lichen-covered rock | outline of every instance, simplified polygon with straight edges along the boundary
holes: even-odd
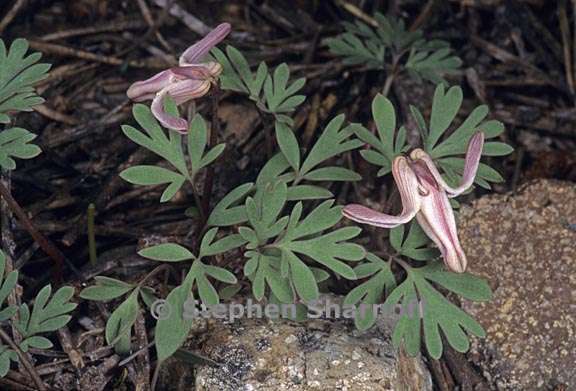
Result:
[[[195,352],[220,364],[216,367],[208,366],[197,366],[194,380],[197,391],[232,391],[255,390],[269,391],[298,390],[401,391],[432,391],[431,375],[420,358],[410,358],[398,353],[392,346],[389,335],[382,327],[375,327],[370,331],[362,333],[356,331],[352,321],[345,319],[312,319],[302,322],[283,320],[245,319],[230,323],[211,318],[195,344],[187,347]],[[174,373],[175,362],[167,364],[166,371],[172,371],[162,382],[176,382],[176,378],[185,375]],[[161,389],[184,389],[181,383],[181,387]]]
[[[494,291],[494,300],[486,303],[463,303],[463,307],[483,324],[487,332],[487,339],[474,340],[471,356],[483,370],[485,375],[498,390],[547,390],[561,384],[576,390],[576,186],[571,183],[541,180],[527,184],[515,195],[498,195],[483,197],[461,211],[459,229],[460,239],[468,257],[469,270],[488,279]]]

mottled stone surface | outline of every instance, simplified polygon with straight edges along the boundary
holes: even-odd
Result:
[[[349,321],[311,320],[301,323],[286,321],[271,321],[246,319],[230,325],[215,322],[209,331],[201,353],[222,364],[221,368],[203,367],[196,372],[196,390],[211,391],[262,390],[338,390],[361,391],[432,390],[429,372],[420,360],[405,357],[399,358],[388,338],[376,331],[358,335]]]
[[[487,277],[494,291],[494,300],[486,303],[463,303],[464,308],[479,320],[487,330],[488,338],[474,341],[471,356],[497,390],[549,390],[560,384],[565,384],[570,391],[576,389],[576,188],[573,183],[540,180],[526,185],[515,195],[497,195],[482,197],[460,213],[459,235],[468,257],[470,272]]]

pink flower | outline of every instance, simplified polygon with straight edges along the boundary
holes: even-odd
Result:
[[[202,62],[203,59],[213,47],[219,43],[229,34],[231,27],[229,23],[222,23],[209,33],[201,40],[188,48],[179,58],[179,65],[160,72],[148,79],[133,83],[127,91],[127,96],[134,101],[139,102],[152,99],[151,111],[163,126],[184,133],[188,130],[188,124],[185,119],[173,116],[164,111],[164,100],[167,94],[179,105],[186,102],[203,96],[209,91],[212,84],[222,71],[222,66],[215,62]]]
[[[450,270],[460,273],[465,271],[467,264],[466,256],[458,239],[454,213],[448,199],[459,195],[465,191],[472,185],[478,168],[483,146],[484,136],[482,132],[476,132],[472,137],[469,143],[466,158],[462,183],[456,188],[450,187],[443,179],[431,158],[427,153],[420,149],[413,150],[409,157],[401,156],[396,157],[393,163],[392,173],[399,190],[403,208],[399,216],[386,215],[361,205],[352,204],[345,207],[343,213],[345,217],[358,222],[385,228],[392,228],[408,222],[416,217],[419,224],[425,232],[441,251],[445,264]]]

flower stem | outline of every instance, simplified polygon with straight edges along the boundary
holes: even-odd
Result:
[[[218,136],[221,132],[221,128],[218,113],[218,109],[220,97],[220,89],[218,85],[214,85],[211,96],[212,114],[212,123],[210,135],[209,147],[212,148],[217,144]],[[211,164],[207,169],[202,198],[203,203],[202,207],[204,211],[205,220],[202,225],[205,225],[209,216],[210,210],[210,201],[212,193],[213,185],[214,168]]]

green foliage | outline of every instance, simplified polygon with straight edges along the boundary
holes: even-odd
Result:
[[[334,38],[329,38],[325,42],[332,53],[343,58],[343,63],[351,65],[363,65],[369,69],[379,69],[398,73],[398,65],[401,71],[406,71],[414,78],[427,80],[436,84],[445,81],[443,76],[456,70],[461,66],[461,59],[451,54],[449,43],[439,40],[426,41],[421,31],[407,31],[404,21],[376,13],[375,19],[378,23],[378,27],[374,28],[358,20],[353,23],[344,23],[346,32]]]
[[[18,307],[13,305],[5,306],[5,302],[16,286],[19,272],[15,271],[6,274],[6,254],[0,249],[0,322],[9,321],[22,336],[22,340],[18,345],[23,352],[28,352],[29,348],[42,349],[50,349],[53,345],[49,338],[39,335],[55,331],[65,326],[71,318],[69,314],[78,306],[70,301],[74,293],[74,288],[67,286],[61,287],[51,297],[52,287],[48,285],[41,289],[34,300],[32,311],[26,302]],[[4,377],[10,369],[10,361],[18,362],[17,353],[5,345],[0,344],[0,377]]]
[[[211,228],[204,236],[201,243],[199,256],[195,256],[191,251],[180,245],[173,243],[165,243],[144,248],[137,253],[141,256],[155,261],[168,262],[174,262],[193,261],[184,282],[170,293],[166,300],[169,309],[167,317],[161,316],[158,321],[156,332],[157,347],[159,356],[163,360],[173,354],[185,339],[191,325],[191,320],[186,318],[184,302],[192,295],[193,288],[197,289],[199,297],[204,304],[211,305],[218,304],[220,300],[219,294],[210,279],[229,284],[236,284],[237,280],[234,274],[223,268],[202,263],[202,258],[219,254],[232,250],[244,244],[244,240],[239,234],[232,234],[217,240],[218,228]],[[86,288],[81,292],[80,297],[90,300],[107,301],[129,294],[115,310],[108,319],[106,327],[106,339],[109,344],[114,345],[118,353],[127,354],[131,349],[131,332],[140,310],[139,297],[153,310],[156,300],[150,288],[128,283],[111,278],[100,276],[95,278],[96,284]]]
[[[15,315],[17,311],[17,307],[12,305],[4,306],[6,300],[15,287],[17,283],[18,277],[18,271],[12,271],[6,275],[6,255],[1,249],[0,251],[0,316],[0,322],[6,321],[6,320],[11,318]]]
[[[135,286],[131,284],[115,279],[103,276],[96,276],[94,278],[97,284],[83,289],[80,295],[81,298],[89,300],[102,301],[108,301],[122,296],[133,289]]]
[[[25,39],[15,39],[7,50],[4,40],[0,39],[0,68],[2,71],[0,75],[0,123],[10,123],[9,113],[20,111],[31,111],[33,106],[41,104],[44,100],[37,95],[33,87],[37,82],[47,77],[47,73],[50,68],[50,64],[37,63],[41,57],[41,53],[33,53],[27,56],[26,55],[29,45]]]
[[[445,180],[450,184],[458,183],[463,172],[465,159],[454,155],[460,155],[466,152],[469,140],[476,131],[481,130],[484,134],[486,139],[491,139],[500,135],[504,130],[504,126],[500,121],[492,120],[485,120],[489,112],[487,105],[482,105],[475,108],[453,132],[449,131],[461,107],[463,98],[462,88],[455,86],[446,90],[444,85],[440,84],[435,91],[429,123],[427,124],[420,113],[416,108],[411,109],[420,128],[423,138],[424,148],[444,171]],[[480,163],[475,182],[482,187],[490,189],[490,182],[502,182],[503,178],[498,172],[484,163]],[[512,153],[512,147],[502,142],[490,142],[485,142],[482,154],[486,156],[502,156]]]
[[[186,155],[183,146],[182,135],[173,130],[164,131],[159,124],[148,107],[142,104],[136,104],[133,108],[133,116],[146,133],[128,125],[123,125],[122,130],[127,137],[136,143],[161,157],[177,171],[170,170],[160,166],[144,165],[133,166],[122,171],[120,175],[124,180],[137,185],[153,185],[168,184],[161,197],[161,202],[170,201],[186,181],[193,182],[194,178],[199,171],[215,161],[224,152],[225,144],[219,144],[207,151],[208,129],[203,118],[198,113],[190,123],[190,128],[187,135],[187,153],[190,159],[190,168],[186,162]],[[177,113],[177,109],[173,101],[168,100],[166,104],[166,110],[173,114]]]
[[[390,231],[390,244],[399,254],[418,261],[427,261],[435,258],[439,255],[437,250],[429,247],[430,241],[428,237],[417,222],[413,220],[407,235],[405,237],[405,225],[398,226]]]
[[[36,145],[29,143],[38,136],[22,128],[11,128],[0,132],[0,167],[7,170],[12,170],[16,168],[16,163],[13,158],[28,159],[33,158],[41,153],[40,148]]]
[[[22,111],[31,111],[33,107],[45,101],[35,93],[34,84],[45,78],[50,68],[50,64],[38,64],[41,54],[36,52],[26,56],[29,45],[25,39],[15,39],[7,51],[4,41],[0,38],[0,124],[6,124],[10,122],[10,115]],[[40,147],[30,143],[37,136],[23,128],[13,127],[0,132],[0,168],[11,171],[17,167],[14,158],[25,159],[31,159],[41,153]]]
[[[74,288],[70,287],[63,287],[57,290],[51,298],[52,287],[48,285],[40,290],[35,299],[31,313],[27,304],[21,305],[18,312],[19,316],[18,320],[14,322],[15,327],[22,335],[24,339],[20,347],[26,351],[28,346],[37,347],[32,344],[38,344],[40,339],[36,334],[44,333],[54,331],[66,325],[72,317],[68,314],[76,308],[77,304],[69,302],[74,293]],[[35,337],[32,343],[29,339]],[[51,342],[48,348],[52,346]]]
[[[292,119],[287,114],[292,112],[305,100],[305,96],[296,94],[305,86],[306,78],[300,78],[290,83],[290,70],[285,63],[280,64],[273,73],[269,72],[268,67],[264,62],[260,63],[255,73],[251,71],[249,64],[243,54],[232,46],[226,46],[226,54],[216,47],[211,50],[212,57],[224,67],[220,80],[221,88],[247,94],[251,100],[255,101],[261,111],[274,115],[277,121],[292,124]]]
[[[365,330],[372,326],[376,320],[375,314],[373,310],[373,306],[382,302],[384,294],[388,295],[396,286],[396,281],[390,267],[390,263],[383,260],[374,254],[368,253],[366,257],[367,262],[361,264],[355,267],[354,271],[359,279],[365,279],[365,281],[351,290],[346,296],[344,300],[344,305],[352,306],[356,306],[355,326],[360,330]]]
[[[262,61],[254,73],[243,54],[229,45],[225,52],[216,48],[211,51],[213,59],[223,65],[220,87],[248,95],[260,111],[274,116],[274,135],[278,150],[259,171],[255,181],[239,185],[219,200],[204,218],[194,250],[175,243],[164,243],[139,250],[139,255],[156,262],[168,262],[176,270],[187,268],[186,277],[160,302],[143,283],[133,284],[98,276],[94,285],[83,290],[80,297],[103,301],[123,299],[106,323],[106,340],[121,353],[130,352],[131,330],[140,312],[139,298],[153,309],[159,303],[170,311],[157,318],[155,342],[160,363],[175,354],[185,341],[193,324],[189,312],[197,304],[214,305],[231,297],[243,286],[230,271],[213,263],[214,258],[235,251],[244,255],[243,273],[255,298],[272,303],[308,303],[318,298],[324,281],[346,279],[359,282],[345,297],[344,304],[360,306],[355,321],[357,328],[368,329],[376,319],[371,307],[379,304],[409,306],[419,299],[424,302],[424,340],[432,356],[437,357],[442,353],[441,330],[450,344],[460,351],[467,350],[469,343],[465,330],[476,335],[484,334],[481,326],[437,291],[438,286],[471,300],[488,300],[491,292],[485,282],[469,274],[457,274],[445,271],[436,260],[438,253],[417,222],[390,230],[390,252],[383,259],[352,242],[362,232],[358,227],[340,226],[342,207],[335,205],[334,196],[325,182],[361,180],[359,174],[341,164],[342,155],[366,144],[370,147],[359,152],[365,160],[380,167],[378,176],[389,174],[395,157],[408,151],[406,127],[399,125],[392,101],[378,94],[372,102],[375,133],[358,124],[345,124],[344,114],[335,116],[305,149],[300,143],[290,115],[306,98],[297,94],[305,84],[304,78],[292,82],[287,64],[280,64],[272,72]],[[423,40],[421,31],[408,32],[403,22],[377,14],[378,28],[374,29],[360,22],[346,25],[347,33],[328,41],[328,45],[348,63],[388,70],[388,64],[399,65],[415,77],[443,83],[443,74],[459,67],[460,61],[451,54],[446,42]],[[214,162],[223,151],[224,143],[208,149],[209,129],[199,114],[192,118],[187,136],[160,127],[146,106],[134,105],[134,117],[143,131],[125,125],[122,130],[132,140],[163,158],[168,167],[147,165],[131,167],[120,174],[125,180],[138,185],[167,185],[160,201],[170,200],[187,180],[193,185],[196,174]],[[436,89],[429,122],[415,106],[410,108],[422,137],[422,145],[443,170],[447,181],[457,181],[465,160],[455,156],[465,152],[470,138],[477,128],[483,130],[488,138],[494,138],[503,131],[502,123],[485,120],[488,109],[480,105],[456,130],[450,131],[462,103],[462,89],[440,85]],[[420,317],[403,313],[394,330],[394,345],[403,344],[411,355],[420,350]],[[499,156],[510,152],[510,147],[503,143],[487,142],[483,152],[487,156]],[[498,178],[493,169],[482,164],[476,179],[481,185]],[[403,281],[393,274],[393,261],[407,271]],[[165,111],[177,115],[175,103],[168,100]]]
[[[464,352],[469,349],[469,339],[465,332],[480,337],[485,335],[483,328],[469,315],[452,303],[434,287],[434,283],[469,300],[476,301],[486,301],[491,299],[491,292],[487,282],[468,273],[459,274],[445,271],[442,266],[441,262],[432,262],[421,268],[407,268],[408,276],[386,299],[385,306],[392,306],[400,304],[403,311],[395,327],[392,338],[393,343],[397,348],[403,343],[406,350],[410,355],[415,355],[420,351],[421,341],[421,323],[424,331],[424,342],[431,357],[438,359],[441,355],[443,350],[442,339],[440,333],[441,329],[449,344],[457,351]]]
[[[308,263],[312,261],[347,279],[356,279],[355,272],[343,261],[358,261],[364,258],[365,253],[362,247],[347,241],[360,234],[360,228],[348,227],[325,232],[337,224],[342,217],[340,207],[333,206],[333,201],[329,200],[323,202],[302,219],[303,202],[296,203],[289,216],[281,216],[287,202],[288,191],[285,183],[279,182],[275,184],[270,184],[254,198],[247,198],[246,207],[250,227],[243,226],[239,230],[240,234],[248,242],[245,256],[248,260],[244,267],[244,272],[252,282],[253,293],[256,299],[260,300],[264,297],[266,285],[280,302],[293,303],[297,294],[304,302],[316,299],[319,292],[314,270]]]
[[[478,130],[483,130],[486,139],[496,138],[505,130],[503,124],[495,120],[486,120],[489,111],[487,106],[483,105],[477,107],[453,132],[449,131],[461,107],[463,97],[461,88],[456,86],[452,87],[447,90],[443,84],[438,84],[434,95],[429,123],[427,123],[420,111],[415,107],[411,105],[411,111],[420,132],[425,150],[444,171],[443,177],[449,184],[456,185],[460,180],[464,167],[464,158],[454,156],[466,153],[469,139]],[[355,127],[356,136],[373,148],[360,151],[361,156],[370,163],[382,167],[378,172],[378,176],[387,175],[391,170],[392,162],[396,156],[400,155],[408,150],[406,142],[406,129],[402,126],[396,131],[396,116],[394,108],[390,100],[378,93],[372,103],[372,113],[378,132],[378,137],[365,128],[360,126]],[[481,163],[474,183],[486,188],[490,188],[489,182],[501,182],[504,178],[496,171],[485,163]],[[512,152],[512,147],[502,142],[489,142],[485,143],[482,154],[486,156],[503,156]]]
[[[381,167],[377,175],[382,176],[391,172],[393,159],[407,150],[408,146],[406,143],[406,129],[402,126],[396,133],[396,116],[394,108],[391,102],[381,94],[377,94],[372,103],[372,113],[378,132],[378,137],[364,127],[359,126],[355,128],[357,137],[374,148],[360,151],[363,158],[370,163]]]

